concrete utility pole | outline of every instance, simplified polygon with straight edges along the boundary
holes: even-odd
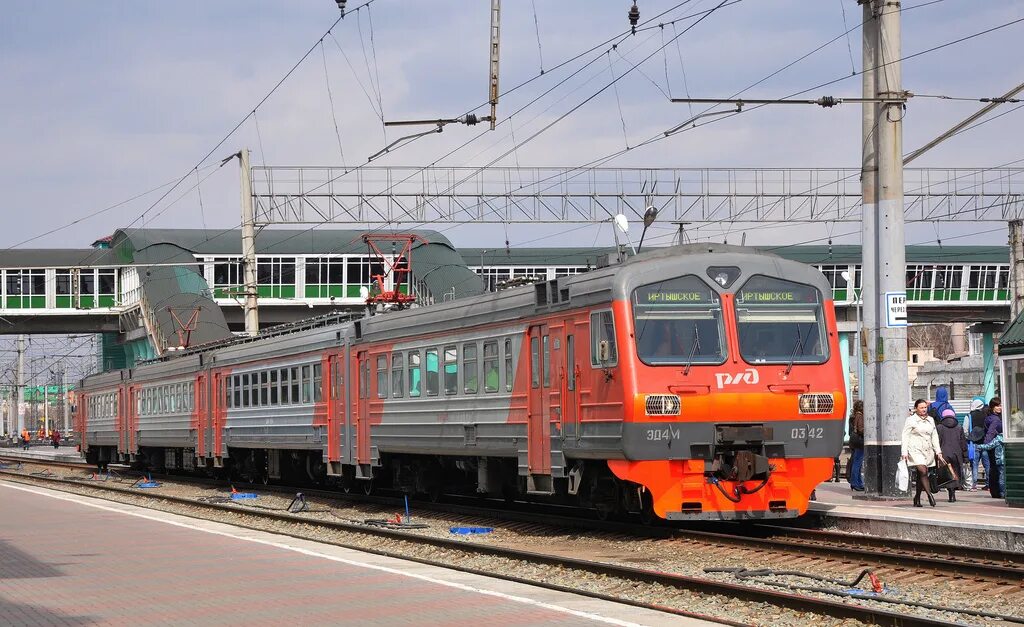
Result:
[[[496,110],[499,94],[499,76],[500,22],[501,0],[491,0],[490,23],[489,74],[490,129],[494,131],[496,124]]]
[[[69,415],[69,397],[67,379],[67,367],[66,363],[62,363],[61,373],[62,371],[61,383],[63,392],[62,415],[63,432],[66,434],[70,432]]]
[[[13,410],[17,416],[17,428],[16,432],[19,436],[25,427],[25,418],[23,410],[23,402],[25,381],[24,372],[25,344],[25,335],[19,335],[17,341],[17,365],[15,385],[15,393],[13,399],[14,406]]]
[[[240,176],[242,220],[242,245],[245,299],[244,306],[245,331],[251,336],[257,335],[259,331],[257,295],[257,267],[255,247],[255,220],[250,173],[249,149],[242,149],[239,154],[241,171]]]
[[[907,416],[908,390],[906,316],[902,125],[906,96],[901,84],[901,32],[899,3],[891,0],[864,0],[865,47],[873,43],[874,62],[864,68],[875,67],[873,82],[875,93],[865,93],[865,97],[880,97],[875,123],[877,142],[875,157],[877,168],[876,192],[873,197],[865,194],[865,209],[871,199],[875,201],[873,223],[866,210],[864,215],[865,259],[864,291],[869,353],[865,409],[865,473],[866,497],[889,498],[903,496],[895,488],[895,473],[900,457],[902,427]],[[865,137],[865,161],[871,142]],[[870,88],[869,80],[864,79],[864,87]],[[871,42],[870,30],[876,32]]]
[[[1011,297],[1011,320],[1015,319],[1020,314],[1024,297],[1024,220],[1010,220],[1009,225],[1009,240],[1011,267],[1010,285]]]

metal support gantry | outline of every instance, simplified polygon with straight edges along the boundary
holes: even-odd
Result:
[[[256,224],[497,223],[582,223],[602,221],[620,213],[639,221],[648,205],[658,207],[661,220],[701,223],[861,222],[861,168],[801,169],[681,168],[602,168],[590,169],[515,167],[464,168],[368,167],[347,171],[332,167],[254,167],[251,174]],[[1024,168],[924,168],[905,170],[905,219],[909,222],[951,221],[998,222],[1024,218]]]

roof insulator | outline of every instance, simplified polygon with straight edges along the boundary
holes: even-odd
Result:
[[[479,121],[478,117],[474,114],[466,114],[464,121],[465,125],[476,125]]]
[[[632,6],[629,10],[628,15],[629,22],[631,26],[631,32],[635,35],[636,31],[636,27],[638,23],[640,16],[640,12],[635,0],[634,1]]]
[[[338,7],[340,11],[342,16],[344,16],[346,7],[347,0],[335,0]]]

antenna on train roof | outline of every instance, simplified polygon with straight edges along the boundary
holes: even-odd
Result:
[[[614,223],[613,234],[615,238],[618,262],[621,263],[625,260],[622,247],[618,237],[618,232],[621,231],[626,237],[634,256],[637,254],[637,250],[632,244],[628,235],[629,225],[628,219],[623,214],[619,213],[614,216],[611,221]]]

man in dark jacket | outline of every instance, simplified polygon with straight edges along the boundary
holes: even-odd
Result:
[[[1001,399],[995,397],[989,401],[990,414],[985,421],[985,435],[984,444],[990,444],[1002,430]],[[986,451],[989,463],[987,469],[991,474],[987,475],[987,482],[990,493],[993,498],[1002,498],[1000,487],[1000,473],[1001,469],[996,462],[996,451],[994,449]]]
[[[854,402],[849,419],[849,443],[851,451],[849,474],[849,480],[852,491],[865,491],[862,473],[862,465],[864,457],[864,422],[863,401],[858,400]]]
[[[967,440],[963,430],[959,423],[953,410],[949,409],[943,412],[943,416],[937,428],[938,435],[943,458],[952,468],[956,474],[958,479],[962,479],[962,471],[967,453]],[[959,483],[947,486],[949,502],[956,502],[955,490],[963,487]]]
[[[982,444],[985,431],[984,424],[989,412],[988,406],[983,397],[977,396],[972,399],[969,420],[969,428],[965,428],[970,442],[969,447],[969,453],[975,444]],[[974,450],[974,455],[971,461],[972,478],[970,487],[972,491],[977,489],[979,480],[979,461],[985,469],[986,478],[989,474],[987,455]]]

